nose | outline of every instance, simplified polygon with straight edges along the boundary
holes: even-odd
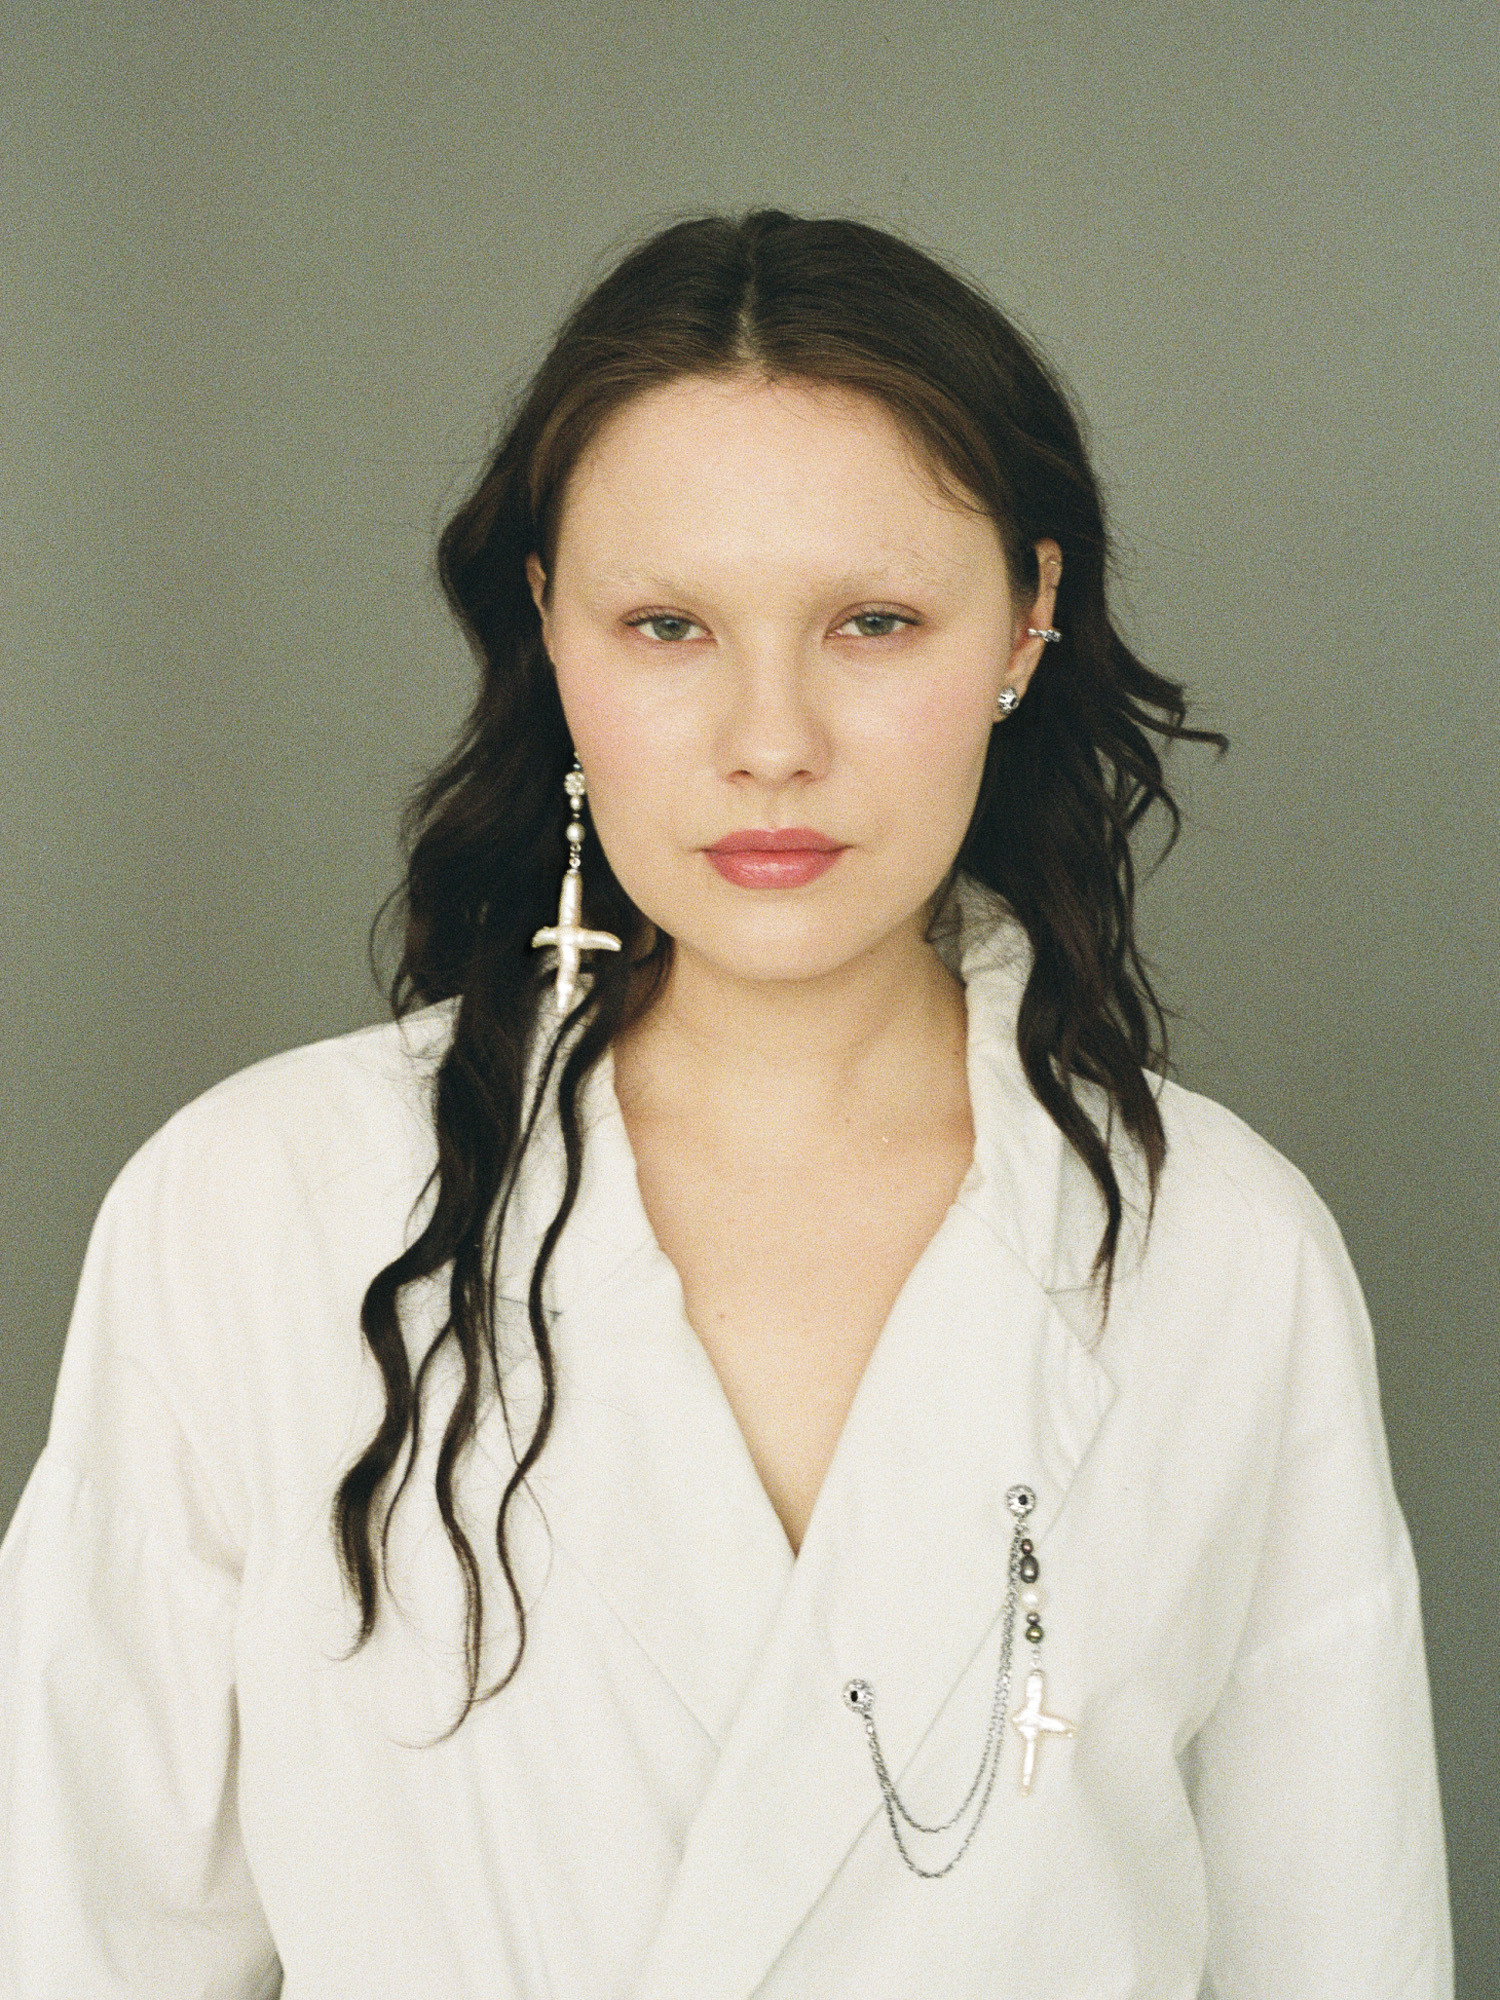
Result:
[[[778,786],[814,780],[826,774],[830,762],[831,739],[813,668],[791,642],[769,642],[741,652],[731,670],[718,747],[719,770],[729,780],[763,786]]]

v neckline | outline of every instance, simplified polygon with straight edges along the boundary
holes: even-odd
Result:
[[[658,1240],[641,1193],[638,1163],[615,1086],[614,1051],[607,1047],[580,1089],[579,1112],[585,1147],[578,1199],[555,1251],[549,1288],[560,1298],[575,1302],[597,1286],[640,1283],[658,1303],[649,1338],[665,1345],[657,1360],[686,1366],[680,1380],[692,1383],[696,1420],[736,1464],[736,1500],[744,1519],[759,1516],[757,1543],[768,1541],[787,1577],[802,1557],[867,1379],[899,1310],[962,1212],[979,1212],[1045,1288],[1080,1289],[1076,1264],[1058,1230],[1063,1142],[1025,1081],[1015,1047],[1015,1018],[1030,945],[1004,903],[982,884],[961,876],[933,933],[938,953],[966,990],[965,1076],[975,1140],[968,1168],[943,1216],[907,1271],[862,1367],[796,1550],[758,1471],[750,1445],[706,1345],[688,1316],[681,1274]],[[534,1250],[549,1214],[537,1205],[538,1186],[554,1178],[544,1174],[529,1188],[530,1217],[516,1234]]]
[[[980,1177],[975,1150],[968,1028],[966,1012],[964,1075],[965,1103],[971,1127],[967,1161],[943,1207],[884,1302],[879,1325],[861,1315],[866,1330],[862,1353],[858,1342],[836,1357],[827,1349],[827,1380],[837,1379],[843,1405],[837,1431],[829,1441],[826,1429],[814,1442],[813,1453],[799,1462],[793,1453],[787,1491],[796,1494],[795,1471],[816,1471],[819,1445],[827,1445],[816,1489],[812,1494],[795,1543],[756,1456],[759,1382],[749,1394],[738,1394],[725,1368],[734,1346],[723,1352],[704,1331],[688,1306],[689,1284],[683,1269],[661,1243],[642,1185],[640,1154],[616,1086],[613,1050],[601,1062],[597,1122],[590,1127],[590,1145],[598,1145],[607,1128],[618,1201],[630,1194],[640,1213],[630,1217],[631,1232],[642,1242],[644,1258],[661,1261],[663,1286],[675,1285],[678,1315],[707,1360],[713,1383],[740,1438],[748,1464],[785,1541],[789,1559],[794,1565],[811,1527],[817,1504],[867,1373],[898,1304],[965,1192],[972,1192]],[[780,1435],[777,1421],[777,1411],[759,1441]],[[775,1366],[762,1355],[755,1367]]]

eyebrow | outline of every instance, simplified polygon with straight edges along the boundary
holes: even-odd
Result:
[[[894,582],[911,580],[939,588],[951,580],[952,569],[934,566],[914,555],[875,561],[863,569],[847,569],[828,579],[825,587],[835,594],[879,594],[880,589]],[[602,586],[674,598],[696,596],[702,587],[685,579],[647,571],[607,569],[594,571],[594,580]]]

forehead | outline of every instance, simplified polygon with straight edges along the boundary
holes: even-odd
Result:
[[[616,563],[626,551],[632,567],[668,557],[728,561],[754,556],[761,569],[785,560],[842,564],[886,558],[938,573],[999,557],[999,536],[989,517],[945,492],[912,440],[881,400],[840,386],[740,375],[722,378],[686,377],[640,393],[606,420],[575,468],[564,495],[557,557]]]

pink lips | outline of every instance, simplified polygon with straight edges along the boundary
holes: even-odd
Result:
[[[791,888],[804,885],[827,871],[845,850],[843,846],[810,828],[748,830],[728,835],[704,852],[722,877],[737,886],[752,888]]]

